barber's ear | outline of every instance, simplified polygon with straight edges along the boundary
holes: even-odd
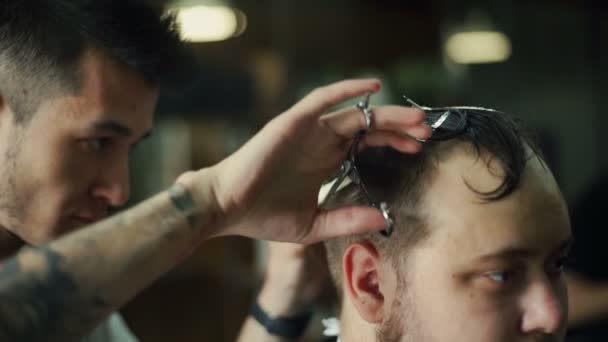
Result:
[[[6,100],[6,98],[2,92],[0,92],[0,116],[12,116],[11,111],[11,109],[8,104]]]
[[[3,93],[0,92],[0,124],[1,124],[7,120],[12,120],[12,116],[13,116],[11,107],[9,105],[6,98]]]
[[[343,267],[345,279],[345,291],[362,318],[373,324],[382,322],[383,314],[383,307],[385,300],[380,287],[382,271],[380,271],[381,263],[381,258],[376,248],[371,243],[362,242],[350,245],[346,250],[343,257]]]

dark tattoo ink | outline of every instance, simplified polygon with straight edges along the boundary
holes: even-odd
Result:
[[[196,214],[196,205],[190,194],[185,187],[180,184],[174,184],[168,191],[171,201],[175,208],[186,215],[186,217],[191,227],[196,228],[197,215]]]
[[[99,297],[87,298],[80,293],[76,282],[70,274],[64,270],[64,264],[62,256],[49,248],[27,250],[31,258],[40,257],[40,265],[32,266],[33,270],[25,269],[20,258],[12,258],[0,272],[0,341],[35,341],[70,340],[75,338],[79,335],[79,331],[71,331],[70,327],[95,324],[101,309],[104,313],[109,308],[109,304]],[[73,312],[78,308],[82,309],[83,305],[89,309]]]

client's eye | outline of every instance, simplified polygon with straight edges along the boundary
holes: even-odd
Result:
[[[508,271],[497,271],[495,272],[490,272],[485,274],[486,277],[491,280],[497,283],[503,284],[510,280],[512,277],[512,272]]]
[[[496,289],[505,290],[517,288],[521,283],[524,276],[524,270],[516,267],[517,268],[512,268],[496,270],[487,272],[482,274],[483,278],[487,280],[486,282],[491,288]]]

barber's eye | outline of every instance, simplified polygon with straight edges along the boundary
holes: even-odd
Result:
[[[93,151],[102,151],[111,145],[111,139],[107,138],[95,138],[91,139],[86,139],[86,144],[87,148]]]

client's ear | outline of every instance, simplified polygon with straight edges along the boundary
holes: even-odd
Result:
[[[370,323],[381,323],[383,316],[383,307],[385,300],[380,288],[381,275],[380,268],[381,259],[376,247],[367,242],[358,242],[349,246],[344,253],[342,263],[345,280],[345,292],[359,313],[361,317]]]

